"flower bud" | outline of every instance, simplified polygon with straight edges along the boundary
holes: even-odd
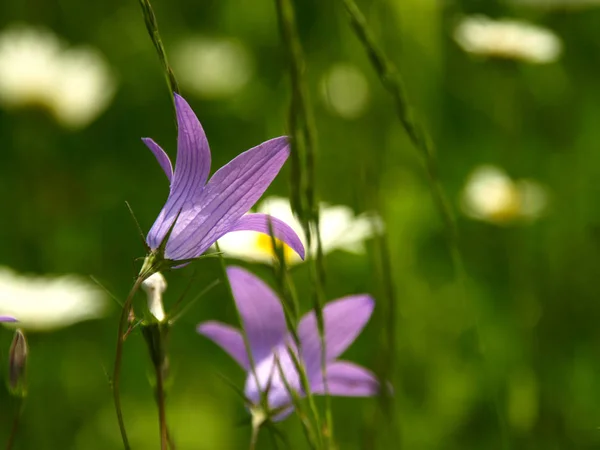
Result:
[[[160,272],[157,272],[152,275],[142,282],[142,287],[148,297],[148,308],[150,312],[159,322],[163,322],[166,316],[164,310],[162,300],[162,295],[167,287],[167,283],[164,277]]]
[[[9,353],[9,370],[8,381],[10,391],[15,395],[24,396],[26,389],[26,381],[25,379],[28,354],[28,346],[25,336],[21,330],[16,329]]]

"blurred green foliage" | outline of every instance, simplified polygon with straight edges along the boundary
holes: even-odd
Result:
[[[359,211],[380,205],[389,233],[392,274],[397,296],[394,390],[397,423],[388,425],[378,399],[333,399],[336,438],[341,449],[390,448],[397,433],[404,449],[591,449],[600,447],[600,365],[597,288],[600,239],[599,73],[600,7],[577,10],[520,8],[499,2],[423,0],[363,1],[361,5],[382,44],[405,78],[410,97],[437,145],[441,181],[455,207],[467,173],[482,162],[502,166],[514,177],[536,178],[550,189],[551,207],[547,216],[530,225],[501,227],[459,218],[462,251],[468,275],[466,299],[459,295],[440,220],[433,206],[420,159],[399,124],[391,105],[348,23],[340,2],[296,1],[300,32],[306,54],[309,89],[315,107],[319,144],[317,191],[322,200],[353,206]],[[94,2],[25,0],[0,3],[0,28],[17,21],[49,27],[73,44],[87,43],[101,49],[118,76],[118,91],[110,107],[91,126],[76,132],[64,130],[40,110],[0,111],[0,202],[0,262],[23,272],[93,274],[123,299],[137,272],[135,261],[144,251],[124,202],[129,201],[145,231],[149,228],[167,196],[167,180],[139,137],[152,136],[174,157],[175,136],[171,102],[137,2]],[[272,2],[157,0],[153,3],[167,53],[182,39],[193,35],[233,37],[246,45],[254,62],[254,73],[243,89],[230,97],[206,100],[182,90],[203,123],[213,151],[213,171],[247,148],[285,131],[289,94],[285,59]],[[18,449],[118,449],[121,445],[106,374],[112,367],[118,315],[116,304],[111,316],[49,334],[30,335],[29,395],[18,440]],[[195,333],[195,324],[211,318],[235,323],[233,304],[220,284],[174,327],[171,343],[172,384],[168,398],[168,418],[179,449],[246,449],[250,433],[246,413],[236,394],[218,377],[220,372],[242,387],[244,374],[220,349]],[[458,18],[471,12],[523,18],[552,28],[564,41],[564,53],[557,63],[538,66],[473,58],[462,51],[450,37]],[[125,418],[134,448],[158,448],[157,418],[149,378],[150,368],[142,338],[135,334],[126,342],[122,389]],[[322,99],[320,80],[334,62],[355,64],[368,78],[370,102],[364,114],[350,121],[331,113]],[[339,252],[326,258],[328,299],[362,291],[384,298],[374,243],[364,258]],[[345,356],[375,370],[385,363],[382,308],[377,308],[370,324]],[[220,276],[219,262],[208,259],[168,275],[167,303],[173,304],[193,277],[193,294]],[[6,439],[14,405],[4,390],[0,394],[0,443]],[[311,306],[307,265],[292,270],[305,311]],[[279,425],[295,449],[305,446],[298,420],[294,417]],[[290,167],[286,167],[267,193],[288,195]],[[0,356],[5,365],[11,336],[6,330],[0,334]],[[254,272],[273,282],[270,270],[256,265]],[[258,448],[271,448],[267,434],[262,436]]]

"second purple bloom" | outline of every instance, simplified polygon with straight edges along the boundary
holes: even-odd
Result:
[[[200,324],[197,330],[220,346],[248,372],[244,395],[256,408],[260,408],[261,392],[269,391],[267,398],[270,411],[262,411],[268,416],[275,409],[273,420],[282,420],[293,410],[292,401],[281,374],[293,390],[303,395],[299,375],[288,350],[290,346],[295,347],[287,326],[282,306],[274,292],[262,281],[242,268],[230,266],[227,271],[235,302],[247,334],[255,366],[256,378],[251,367],[241,332],[227,324],[211,321]],[[315,313],[311,312],[302,317],[297,330],[301,345],[300,360],[304,367],[313,394],[325,394],[326,387],[331,396],[374,396],[379,390],[379,383],[375,375],[368,370],[351,362],[337,359],[356,339],[371,316],[374,306],[374,300],[369,295],[352,295],[330,302],[323,309],[326,352],[326,381],[321,370],[322,350]]]

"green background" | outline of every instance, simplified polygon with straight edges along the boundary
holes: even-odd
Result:
[[[371,322],[344,357],[380,371],[392,347],[395,418],[390,425],[378,399],[333,399],[335,435],[341,449],[392,448],[398,435],[403,449],[589,449],[600,448],[600,339],[598,291],[600,234],[600,86],[600,7],[577,10],[520,8],[490,1],[386,0],[360,3],[379,39],[404,76],[411,99],[438,147],[439,178],[455,209],[467,174],[480,163],[503,166],[513,178],[535,178],[549,188],[552,204],[545,218],[529,225],[498,227],[457,216],[467,274],[466,297],[456,282],[442,224],[432,202],[422,162],[401,128],[393,109],[348,23],[340,2],[296,1],[296,6],[319,137],[317,192],[328,203],[351,205],[358,212],[378,204],[388,229],[393,282],[397,298],[393,347],[385,336],[389,317],[375,243],[363,257],[336,252],[326,257],[328,299],[359,292],[372,292],[379,302]],[[174,157],[175,131],[168,91],[137,2],[99,2],[22,0],[0,2],[0,28],[17,21],[50,27],[73,44],[88,43],[101,49],[118,76],[118,90],[110,107],[91,126],[76,132],[64,130],[42,111],[0,111],[0,263],[24,272],[93,274],[122,299],[129,290],[144,251],[124,202],[129,200],[143,229],[148,230],[166,198],[168,185],[157,163],[139,139],[151,135]],[[154,6],[167,52],[181,39],[191,35],[234,37],[245,43],[254,60],[254,77],[234,96],[207,101],[181,89],[202,122],[212,148],[213,171],[244,150],[285,131],[289,94],[286,62],[272,1],[156,1]],[[51,333],[30,335],[29,395],[16,448],[106,450],[121,447],[107,376],[112,366],[119,310],[114,304],[110,316]],[[244,407],[219,373],[243,387],[244,373],[224,352],[194,332],[197,323],[211,318],[236,323],[232,302],[222,284],[195,305],[171,332],[172,381],[168,399],[168,418],[179,449],[247,449],[250,432]],[[565,52],[556,64],[537,65],[476,59],[461,51],[451,37],[459,16],[470,13],[520,17],[548,26],[562,38]],[[149,381],[150,367],[142,337],[136,333],[126,342],[122,389],[125,419],[134,449],[158,449],[157,417]],[[319,81],[334,61],[358,66],[369,80],[370,103],[362,117],[348,121],[331,113],[321,99]],[[218,259],[207,259],[168,275],[167,310],[194,277],[193,292],[199,292],[221,274]],[[5,390],[0,393],[0,443],[6,439],[14,405]],[[305,311],[310,308],[309,266],[292,270]],[[293,416],[279,426],[296,449],[305,447],[299,420]],[[289,195],[289,162],[267,193]],[[0,353],[5,369],[11,332],[0,332]],[[251,269],[272,283],[270,270],[257,264]],[[263,435],[258,448],[272,448],[267,435]]]

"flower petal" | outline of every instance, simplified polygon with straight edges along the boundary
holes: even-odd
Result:
[[[205,185],[210,172],[211,158],[209,145],[204,131],[200,123],[195,114],[187,102],[179,94],[174,94],[178,128],[177,149],[177,157],[175,170],[173,180],[174,184],[173,191],[178,190],[185,192],[196,191]]]
[[[285,409],[278,414],[274,416],[271,420],[274,422],[279,422],[285,419],[294,411],[294,407],[292,406],[290,407]]]
[[[282,372],[290,388],[302,395],[300,385],[300,379],[293,361],[289,354],[288,349],[282,344],[267,358],[263,360],[255,366],[254,371],[249,371],[245,388],[245,395],[254,405],[259,405],[261,401],[261,393],[268,392],[268,405],[271,410],[292,404],[291,397],[282,377]],[[276,361],[280,361],[278,365]]]
[[[374,299],[368,295],[353,295],[328,303],[323,309],[325,335],[326,355],[327,362],[335,359],[351,345],[358,336],[371,316],[374,306]],[[321,345],[315,313],[311,311],[301,319],[298,329],[298,333],[302,347],[302,354],[308,376],[312,377],[319,373],[321,368]]]
[[[0,316],[0,322],[17,322],[17,321],[14,317],[8,316]]]
[[[242,335],[240,331],[228,325],[214,321],[207,321],[198,325],[197,330],[198,333],[203,335],[213,341],[229,354],[239,365],[246,370],[250,368]]]
[[[200,123],[188,103],[178,94],[174,93],[178,127],[178,139],[177,158],[169,196],[157,219],[148,234],[147,242],[151,249],[155,249],[159,246],[175,218],[181,211],[181,215],[173,234],[177,234],[177,229],[181,230],[185,223],[184,218],[187,210],[193,207],[194,202],[202,192],[210,171],[211,157],[207,139]]]
[[[171,161],[166,153],[155,141],[150,138],[142,138],[142,140],[146,146],[150,149],[156,158],[159,164],[165,173],[170,183],[172,180],[173,171]]]
[[[217,240],[231,229],[237,222],[257,201],[278,173],[289,155],[289,149],[287,138],[279,137],[263,143],[243,153],[217,171],[200,194],[196,194],[193,204],[172,203],[179,208],[165,206],[160,232],[155,235],[163,237],[180,209],[182,212],[167,245],[165,257],[174,260],[180,260],[197,257],[205,251]]]
[[[228,266],[227,273],[236,305],[241,316],[248,338],[255,364],[259,363],[273,353],[274,348],[283,342],[287,329],[284,313],[280,301],[273,291],[260,279],[244,269],[234,266]]]
[[[257,213],[243,215],[238,221],[228,232],[241,231],[254,231],[269,235],[273,232],[274,237],[283,242],[293,249],[303,260],[305,256],[305,251],[304,246],[298,235],[291,227],[281,220],[266,214]]]
[[[336,361],[328,364],[326,372],[328,394],[336,396],[372,396],[378,394],[380,385],[377,377],[370,371],[360,366],[350,362],[344,361]],[[319,374],[317,383],[311,381],[313,393],[318,394],[326,394],[325,386]]]

